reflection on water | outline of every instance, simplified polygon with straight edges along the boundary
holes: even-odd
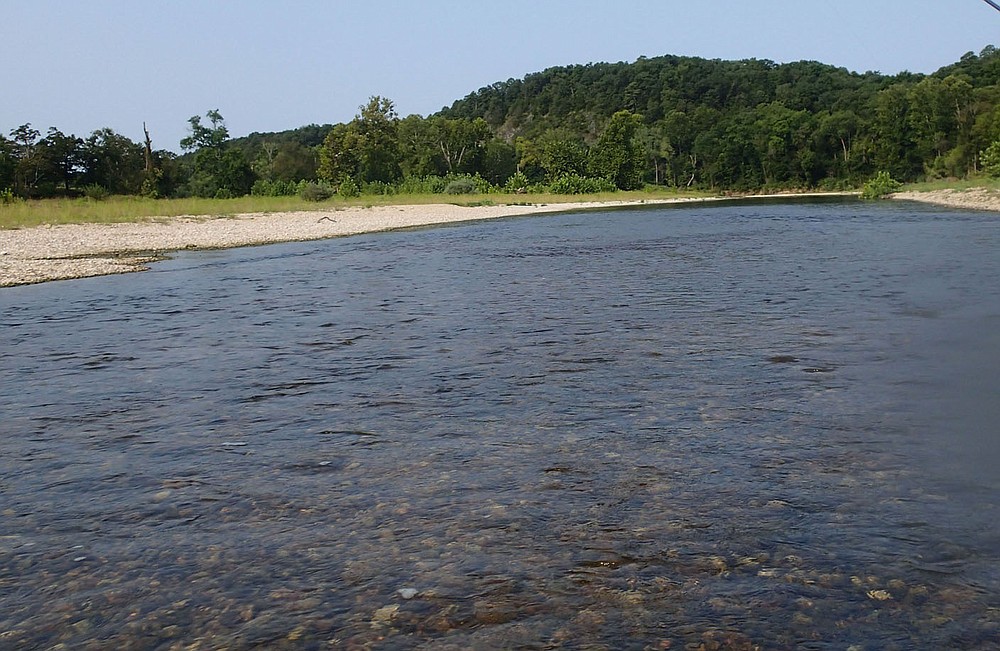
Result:
[[[1000,641],[997,413],[1000,359],[1000,224],[992,214],[946,212],[905,204],[836,202],[584,213],[211,253],[184,253],[144,274],[7,289],[0,292],[0,411],[0,645],[12,648],[232,648],[823,649],[994,648]]]

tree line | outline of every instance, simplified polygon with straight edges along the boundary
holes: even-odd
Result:
[[[763,60],[726,61],[674,56],[643,58],[631,63],[605,63],[557,67],[480,89],[432,116],[399,116],[391,99],[372,96],[350,122],[231,139],[219,110],[190,118],[179,155],[138,143],[106,128],[81,139],[52,127],[44,135],[27,123],[0,137],[0,191],[23,197],[123,194],[224,197],[248,194],[307,194],[313,198],[368,193],[493,191],[574,193],[658,186],[740,191],[801,188],[854,189],[881,171],[900,181],[1000,174],[1000,53],[992,45],[930,75],[861,73],[809,61],[781,64]]]

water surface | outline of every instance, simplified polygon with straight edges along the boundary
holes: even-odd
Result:
[[[15,648],[236,648],[832,649],[995,648],[1000,642],[1000,537],[997,524],[1000,402],[1000,222],[995,214],[838,201],[645,209],[522,218],[335,240],[178,255],[147,273],[0,289],[0,645]]]

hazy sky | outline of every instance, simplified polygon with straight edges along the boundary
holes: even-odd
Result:
[[[219,108],[233,136],[350,120],[370,95],[392,98],[400,115],[432,113],[483,86],[553,66],[604,61],[627,61],[667,54],[727,59],[816,60],[854,70],[931,72],[989,44],[1000,46],[1000,14],[981,0],[627,0],[495,0],[347,1],[327,0],[169,0],[2,0],[0,131],[4,134],[27,121],[44,133],[50,125],[82,137],[107,126],[139,142],[145,120],[156,148],[178,150],[190,116]]]

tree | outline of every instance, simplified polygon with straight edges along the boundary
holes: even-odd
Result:
[[[823,175],[828,178],[855,179],[866,172],[863,148],[859,146],[865,126],[862,120],[855,112],[847,110],[839,110],[832,112],[823,112],[818,117],[816,130],[814,137],[817,156],[823,167]]]
[[[539,162],[545,173],[546,180],[550,182],[566,175],[582,176],[586,174],[588,163],[588,150],[583,140],[567,129],[558,128],[549,130],[540,136],[536,141],[539,151]]]
[[[374,95],[366,105],[360,106],[360,112],[351,123],[333,126],[320,149],[319,177],[338,185],[348,179],[356,183],[368,183],[373,182],[392,183],[402,178],[401,153],[399,134],[399,119],[391,100]]]
[[[912,128],[913,120],[909,119],[910,103],[910,94],[907,84],[895,84],[878,93],[875,98],[875,118],[873,127],[874,143],[874,161],[877,168],[886,171],[894,178],[908,180],[916,178],[922,171],[922,160],[919,155]]]
[[[494,185],[501,186],[517,172],[517,166],[516,151],[513,145],[495,137],[487,143],[482,153],[482,161],[478,170],[482,177]]]
[[[486,144],[492,136],[489,126],[483,118],[477,118],[473,120],[437,117],[428,119],[432,139],[438,150],[447,174],[471,173],[475,172]]]
[[[622,110],[613,115],[609,123],[590,153],[590,168],[593,175],[606,179],[622,190],[641,188],[645,154],[642,145],[636,137],[641,121],[641,117],[626,110]]]
[[[642,126],[639,131],[639,139],[642,143],[647,166],[653,169],[653,181],[654,185],[660,185],[664,182],[668,162],[674,152],[669,138],[662,122],[659,122],[652,126]]]
[[[358,175],[360,181],[391,183],[397,181],[402,176],[398,135],[398,125],[399,119],[392,101],[378,96],[372,96],[368,103],[360,108],[360,115],[356,118],[358,135],[360,139],[359,166]]]
[[[398,125],[398,137],[400,152],[400,165],[403,176],[417,178],[443,174],[444,170],[442,166],[440,152],[436,145],[430,119],[426,119],[419,115],[410,115],[400,121]]]
[[[356,123],[335,125],[327,135],[320,150],[320,163],[318,171],[319,177],[337,186],[347,179],[356,180],[359,173],[361,149],[361,140]]]
[[[39,143],[41,153],[47,174],[53,183],[62,183],[64,193],[68,194],[70,190],[70,184],[82,170],[83,157],[82,152],[83,140],[73,135],[66,135],[54,127],[50,127],[46,136]]]
[[[22,196],[28,197],[32,196],[38,183],[42,178],[43,174],[44,162],[38,151],[40,132],[32,127],[30,123],[26,123],[10,131],[15,168],[14,191]]]
[[[201,117],[196,115],[188,119],[190,134],[180,141],[181,148],[186,151],[195,151],[203,149],[214,150],[221,150],[230,136],[224,120],[218,109],[208,110],[206,115],[212,126],[206,126],[201,123]]]
[[[0,134],[0,192],[9,191],[13,191],[15,183],[15,174],[17,163],[14,153],[13,143]]]
[[[205,114],[212,126],[202,125],[200,116],[193,116],[189,120],[191,134],[180,141],[181,147],[188,151],[194,151],[194,171],[189,182],[189,191],[197,196],[216,197],[242,196],[249,193],[254,181],[253,171],[240,150],[226,147],[229,134],[222,116],[218,110],[210,110]]]

